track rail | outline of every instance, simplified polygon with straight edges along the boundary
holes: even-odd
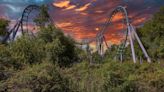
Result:
[[[109,26],[111,26],[112,22],[112,21],[114,17],[117,13],[122,13],[123,17],[122,20],[124,21],[122,22],[125,26],[126,25],[125,35],[126,35],[123,41],[122,42],[121,47],[120,45],[117,53],[119,54],[117,54],[122,62],[123,60],[123,58],[124,50],[128,40],[129,40],[131,47],[132,56],[134,64],[135,62],[136,64],[136,57],[134,47],[134,41],[133,43],[134,38],[133,38],[134,36],[137,40],[144,54],[147,59],[147,60],[150,64],[151,60],[150,57],[149,57],[147,52],[144,47],[141,41],[140,40],[140,39],[135,31],[134,26],[133,28],[132,24],[130,24],[128,16],[128,13],[125,7],[121,6],[117,6],[119,7],[116,7],[113,11],[109,13],[108,19],[106,21],[104,27],[103,25],[101,29],[100,29],[101,31],[97,33],[95,38],[91,38],[94,39],[85,43],[87,44],[92,43],[94,41],[96,41],[96,45],[98,54],[102,56],[103,58],[104,48],[103,44],[104,42],[108,50],[109,48],[109,47],[106,40],[104,36],[106,34],[104,33],[108,31],[107,28]],[[129,39],[128,38],[129,36]]]
[[[8,32],[1,42],[1,43],[5,43],[9,40],[11,39],[14,40],[15,39],[18,32],[19,30],[24,36],[25,33],[29,33],[27,34],[32,33],[32,34],[34,33],[30,32],[28,26],[30,21],[29,20],[30,17],[29,17],[32,12],[34,11],[41,12],[41,7],[36,5],[30,5],[28,6],[24,9],[22,14],[20,18],[19,20],[18,18],[18,21],[11,30],[8,31]],[[49,17],[49,22],[52,23],[53,23],[51,19]]]
[[[118,55],[119,54],[121,57],[121,61],[122,59],[123,54],[125,47],[125,46],[128,40],[128,36],[129,38],[131,47],[132,55],[134,63],[136,63],[136,59],[135,54],[133,40],[132,34],[137,40],[144,54],[148,61],[149,62],[151,62],[150,58],[147,53],[145,49],[136,32],[135,31],[134,27],[130,24],[128,16],[128,13],[125,7],[121,6],[117,6],[113,11],[109,13],[108,19],[106,21],[104,26],[100,29],[101,31],[96,34],[96,37],[88,39],[83,40],[82,42],[77,43],[75,44],[84,45],[84,44],[88,45],[93,42],[96,42],[97,52],[98,50],[99,55],[103,56],[104,52],[104,46],[103,44],[104,42],[108,50],[109,48],[109,47],[106,40],[104,36],[106,31],[108,31],[107,28],[109,26],[111,26],[112,22],[112,21],[114,17],[117,13],[121,13],[123,17],[122,20],[123,20],[122,25],[123,23],[126,27],[126,35],[124,40],[123,41],[122,45],[119,49]],[[29,21],[29,16],[34,10],[40,12],[41,12],[41,7],[36,5],[28,5],[24,10],[21,17],[12,29],[8,31],[8,32],[2,41],[2,43],[6,43],[12,36],[12,40],[14,40],[15,39],[18,32],[19,31],[23,32],[22,33],[22,34],[27,33],[29,33],[28,25]],[[50,16],[48,20],[52,25],[53,22]]]

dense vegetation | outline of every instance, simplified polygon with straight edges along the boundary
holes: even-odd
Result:
[[[152,19],[152,20],[149,21],[144,24],[144,27],[143,27],[139,29],[139,33],[142,38],[143,42],[144,42],[147,49],[150,55],[154,61],[160,61],[162,59],[163,61],[164,57],[164,8],[163,6],[160,10],[160,12],[156,13]]]
[[[9,21],[8,21],[4,19],[1,19],[0,17],[0,34],[1,36],[6,34],[6,31],[3,31],[7,29],[6,28],[8,25]]]
[[[150,64],[145,62],[141,64],[134,64],[129,58],[131,57],[126,58],[126,61],[122,63],[113,61],[113,57],[116,53],[116,47],[118,46],[113,46],[110,53],[107,52],[103,61],[100,56],[99,58],[96,52],[93,56],[95,62],[90,63],[86,52],[80,49],[75,46],[75,42],[72,38],[64,36],[64,35],[60,30],[53,27],[51,25],[44,28],[39,32],[35,38],[31,38],[27,35],[23,36],[15,41],[11,43],[3,44],[0,45],[0,92],[164,92],[164,55],[164,22],[164,8],[161,8],[160,12],[159,12],[149,21],[141,28],[137,30],[141,38],[154,62]],[[3,35],[5,34],[3,31],[9,23],[1,18],[0,23],[0,30]],[[126,49],[126,55],[129,55],[129,51]],[[139,48],[136,45],[135,49]],[[140,54],[139,50],[137,53]]]

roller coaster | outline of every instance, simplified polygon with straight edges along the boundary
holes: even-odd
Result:
[[[124,29],[123,29],[125,33],[125,36],[120,46],[119,45],[118,53],[117,55],[120,61],[123,61],[124,50],[126,47],[127,43],[129,43],[131,48],[131,53],[134,64],[135,63],[137,62],[136,57],[134,46],[134,42],[136,39],[144,55],[147,60],[148,63],[151,63],[151,60],[139,37],[136,32],[136,30],[134,26],[129,22],[128,14],[126,8],[122,6],[118,6],[111,12],[109,12],[109,15],[105,23],[100,30],[96,35],[96,37],[87,39],[77,43],[77,44],[81,45],[85,45],[89,46],[92,42],[96,42],[96,49],[98,53],[102,58],[103,56],[105,51],[104,47],[105,45],[107,49],[111,48],[109,47],[105,37],[105,33],[108,31],[107,28],[108,27],[113,25],[112,22],[112,21],[116,14],[121,13],[123,17],[122,20],[122,24],[124,25]],[[29,27],[30,21],[28,20],[32,19],[29,17],[33,10],[34,11],[41,12],[41,7],[36,5],[28,5],[24,10],[21,17],[17,22],[14,27],[10,30],[8,32],[3,38],[1,42],[4,43],[5,43],[10,40],[12,40],[13,41],[16,37],[19,31],[20,32],[21,32],[23,36],[26,32],[27,33],[31,36],[32,35],[34,35],[31,29],[30,31],[28,27]],[[50,21],[48,22],[53,23],[51,19],[48,20]],[[91,53],[90,54],[91,56]]]

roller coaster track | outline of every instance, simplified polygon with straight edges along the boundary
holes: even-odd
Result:
[[[86,40],[85,42],[86,44],[92,43],[94,41],[96,41],[97,45],[96,43],[97,50],[99,54],[99,55],[103,56],[104,51],[103,50],[104,48],[103,45],[104,42],[108,50],[109,48],[109,47],[106,40],[104,36],[106,34],[104,33],[108,31],[107,28],[109,26],[111,26],[112,22],[112,21],[114,17],[117,13],[122,13],[123,17],[123,24],[126,25],[126,31],[125,29],[126,34],[124,35],[126,35],[123,42],[118,51],[118,55],[120,55],[121,62],[123,59],[122,60],[123,56],[124,53],[123,53],[128,40],[128,36],[129,38],[129,39],[131,47],[133,62],[136,63],[136,57],[134,47],[134,41],[133,43],[134,38],[133,38],[134,36],[137,40],[144,54],[147,59],[147,60],[150,64],[151,60],[149,56],[148,55],[148,54],[139,38],[139,37],[135,31],[134,26],[133,28],[132,24],[130,24],[127,11],[125,7],[121,6],[117,6],[119,7],[116,7],[113,11],[109,13],[108,19],[106,21],[104,27],[103,25],[101,29],[100,29],[101,31],[97,33],[96,37],[94,38],[91,39],[93,40],[88,40],[88,43],[87,42]]]
[[[112,24],[112,20],[114,16],[118,13],[120,13],[120,12],[124,14],[125,18],[123,19],[126,20],[126,24],[128,27],[130,23],[129,22],[128,15],[126,10],[125,7],[119,6],[118,7],[113,10],[113,11],[109,13],[109,16],[105,23],[105,25],[101,27],[103,28],[99,29],[102,31],[98,32],[95,38],[90,38],[93,40],[89,40],[88,43],[90,43],[97,40],[104,39],[104,35],[107,30],[106,30],[108,26],[110,26]],[[81,43],[83,43],[82,41]],[[126,35],[126,37],[127,37],[127,36]],[[85,43],[86,43],[86,42],[85,41]]]
[[[82,42],[78,42],[77,44],[82,45],[87,44],[87,45],[93,42],[96,42],[96,45],[98,53],[102,56],[103,56],[104,50],[103,52],[104,48],[103,42],[106,46],[108,50],[109,48],[109,47],[104,35],[106,34],[104,33],[108,31],[107,28],[109,26],[111,26],[112,22],[112,21],[114,17],[117,13],[121,13],[123,16],[122,20],[123,20],[122,24],[126,25],[126,31],[125,29],[126,34],[124,35],[126,35],[118,54],[122,57],[123,53],[123,49],[125,49],[125,46],[128,40],[130,41],[131,48],[133,60],[135,64],[136,63],[136,59],[135,52],[134,48],[133,41],[134,40],[132,36],[134,36],[137,40],[144,54],[147,59],[148,62],[151,62],[150,57],[149,57],[136,32],[135,33],[135,28],[130,24],[127,11],[125,7],[121,6],[117,6],[113,11],[109,13],[108,19],[106,20],[105,25],[102,26],[101,31],[96,34],[96,37],[83,40]],[[28,28],[29,19],[29,15],[35,10],[40,12],[41,11],[41,7],[36,5],[28,5],[24,10],[21,17],[12,29],[8,31],[8,32],[2,41],[2,43],[4,43],[8,41],[10,39],[14,40],[15,39],[18,32],[19,31],[23,32],[22,33],[22,34],[31,32]],[[52,25],[53,22],[50,16],[49,21]],[[129,40],[128,38],[129,36]]]
[[[35,10],[38,11],[40,11],[40,6],[34,5],[30,5],[26,7],[23,12],[20,23],[21,23],[21,28],[22,34],[24,32],[28,32],[29,31],[28,28],[28,22],[30,13]],[[22,27],[24,27],[25,24],[27,29],[26,30]]]
[[[123,20],[123,25],[124,23],[127,27],[127,29],[130,24],[129,21],[128,14],[125,7],[119,6],[115,8],[115,10],[114,8],[112,12],[109,12],[109,15],[107,20],[105,22],[105,26],[104,24],[100,30],[101,30],[101,31],[97,33],[95,38],[91,38],[91,40],[85,39],[88,40],[80,43],[84,44],[88,44],[91,43],[95,41],[96,43],[97,50],[100,55],[103,55],[104,51],[103,53],[103,43],[105,43],[106,47],[109,48],[109,47],[105,38],[105,35],[104,37],[106,30],[107,32],[107,27],[111,26],[112,22],[112,21],[114,17],[117,13],[122,13],[123,17],[124,17]],[[125,48],[125,45],[127,41],[128,35],[128,31],[126,31],[126,34],[124,42],[123,48]],[[120,54],[122,53],[121,51]]]
[[[33,35],[34,37],[34,35],[30,30],[29,32],[28,26],[30,21],[28,20],[30,19],[29,16],[33,11],[41,12],[39,11],[41,11],[41,7],[36,5],[30,5],[26,7],[23,12],[21,17],[19,18],[17,22],[12,29],[8,31],[8,32],[1,42],[1,43],[5,43],[9,40],[12,39],[10,40],[14,40],[15,39],[17,34],[18,34],[18,30],[19,31],[23,34],[27,33]],[[50,19],[49,17],[49,21],[52,25],[53,21],[51,18]]]
[[[120,49],[118,53],[118,54],[122,56],[123,52],[124,49],[128,39],[127,40],[128,36],[128,29],[129,25],[130,25],[127,11],[125,7],[119,6],[117,7],[113,10],[113,11],[109,13],[108,19],[106,20],[105,25],[100,29],[102,30],[98,33],[97,34],[97,39],[103,39],[101,40],[97,40],[99,41],[96,43],[100,43],[96,46],[99,47],[100,47],[99,49],[98,47],[98,51],[100,54],[101,56],[103,52],[104,54],[103,49],[104,48],[101,48],[103,46],[100,46],[104,43],[102,42],[98,42],[100,41],[104,41],[106,45],[107,48],[109,48],[105,39],[101,38],[104,37],[105,32],[108,31],[107,28],[109,26],[112,24],[112,21],[114,17],[117,13],[122,13],[123,18],[122,18],[124,26],[125,24],[127,29],[126,32],[126,34],[124,35],[126,35],[124,40],[122,44],[123,44]]]

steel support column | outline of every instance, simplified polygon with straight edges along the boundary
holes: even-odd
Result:
[[[140,47],[142,50],[144,54],[147,59],[147,62],[151,63],[151,60],[149,56],[142,43],[140,39],[133,26],[131,24],[130,26],[131,28],[134,33],[134,35],[138,42]]]
[[[134,47],[134,43],[133,42],[131,29],[130,24],[128,26],[128,33],[130,41],[131,49],[132,54],[133,62],[136,63],[136,59]]]

